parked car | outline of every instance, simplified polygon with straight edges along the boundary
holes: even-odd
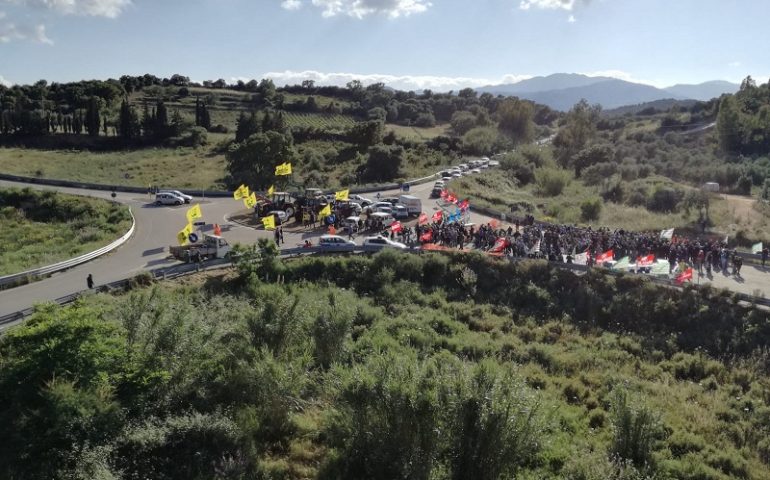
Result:
[[[500,162],[497,160],[490,160],[488,163],[489,167],[495,167],[500,165]]]
[[[441,188],[445,187],[445,183],[442,179],[442,181],[438,181],[434,183],[434,188]]]
[[[409,216],[409,212],[406,206],[405,205],[397,204],[399,205],[395,205],[392,209],[392,213],[393,217],[397,219],[401,219],[408,218]]]
[[[400,249],[406,249],[407,247],[405,244],[391,240],[382,236],[372,236],[364,239],[363,246],[365,247],[378,248],[380,249],[388,247]]]
[[[348,231],[352,231],[354,233],[358,231],[358,227],[360,219],[360,217],[356,216],[348,216],[342,223],[344,229]]]
[[[184,200],[184,204],[185,203],[189,204],[193,199],[193,197],[176,190],[172,190],[168,191],[162,191],[158,193],[170,193],[176,195]]]
[[[351,201],[355,201],[363,206],[363,202],[369,202],[369,204],[374,203],[371,199],[364,197],[358,194],[351,194],[350,193],[349,198]]]
[[[332,251],[349,251],[353,250],[356,246],[355,242],[346,239],[340,236],[336,235],[322,235],[319,241],[319,247],[325,250]]]
[[[460,172],[454,172],[452,175],[453,178],[458,178],[462,176],[462,173]]]
[[[477,168],[475,168],[471,170],[471,173],[481,173],[481,169]]]
[[[382,223],[383,227],[388,227],[395,222],[393,215],[389,212],[376,212],[371,214],[370,218],[375,221],[378,220]]]
[[[155,201],[156,205],[181,205],[185,203],[185,200],[177,195],[169,192],[164,192],[156,194]]]
[[[269,211],[266,216],[273,215],[277,221],[281,224],[285,223],[288,218],[288,216],[286,212],[281,210],[272,210],[274,211]]]
[[[451,175],[449,176],[442,177],[442,180],[445,184],[453,179],[455,177],[452,177]]]
[[[440,197],[443,190],[443,188],[433,188],[430,194],[430,198],[438,198]]]
[[[462,171],[468,170],[469,167],[468,164],[463,163],[459,165],[458,164],[458,168]]]
[[[381,201],[369,206],[367,210],[368,213],[372,213],[380,211],[387,211],[387,213],[391,213],[393,205],[393,203]]]

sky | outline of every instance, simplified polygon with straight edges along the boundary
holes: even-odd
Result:
[[[398,89],[444,91],[503,83],[559,72],[605,75],[662,87],[680,83],[696,83],[717,79],[738,82],[749,74],[762,84],[770,78],[770,50],[765,29],[770,13],[770,0],[232,0],[0,0],[0,83],[32,83],[40,79],[61,82],[150,73],[163,78],[178,73],[197,81],[272,78],[278,86],[313,79],[318,84],[340,84],[357,78],[366,84],[381,81]]]

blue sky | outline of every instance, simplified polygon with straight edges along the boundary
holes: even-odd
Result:
[[[398,88],[446,90],[499,83],[558,72],[602,74],[659,86],[719,79],[738,81],[750,74],[763,83],[770,77],[770,50],[765,29],[770,13],[769,0],[493,0],[0,0],[0,83],[29,83],[41,79],[64,81],[149,73],[166,77],[178,72],[198,81],[221,78],[228,80],[271,77],[280,85],[312,78],[320,84],[343,84],[355,77],[365,82],[383,81]]]

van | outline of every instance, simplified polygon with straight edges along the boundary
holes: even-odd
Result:
[[[155,201],[156,205],[182,205],[186,201],[177,195],[170,192],[162,192],[157,194],[156,193]]]
[[[379,220],[382,223],[383,227],[388,227],[395,222],[395,219],[391,213],[379,212],[375,212],[370,215],[370,219],[375,221]]]
[[[411,195],[401,195],[398,200],[398,203],[405,206],[409,215],[419,215],[422,211],[421,199]]]

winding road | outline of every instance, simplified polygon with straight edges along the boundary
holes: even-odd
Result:
[[[187,206],[171,207],[153,205],[154,198],[148,195],[125,193],[118,193],[115,200],[132,207],[136,222],[136,230],[132,238],[117,250],[96,260],[53,275],[43,280],[0,292],[0,316],[19,311],[39,303],[70,295],[86,289],[86,276],[92,274],[97,286],[131,277],[144,271],[174,265],[179,262],[168,258],[168,246],[176,242],[176,234],[186,223],[185,214]],[[272,238],[273,233],[242,226],[229,220],[229,216],[243,210],[242,204],[230,198],[196,198],[203,212],[203,221],[210,225],[216,223],[222,227],[222,235],[231,243],[253,243],[259,238]],[[696,275],[695,281],[748,294],[767,296],[770,292],[767,288],[770,270],[745,263],[741,278],[716,274],[710,279]],[[110,192],[0,181],[0,187],[28,187],[107,199],[111,199]],[[315,238],[321,235],[321,230],[307,231],[286,227],[284,233],[286,247],[297,247],[307,238]],[[429,213],[438,209],[435,200],[429,199],[432,183],[412,186],[409,193],[421,199],[424,211]],[[478,225],[490,221],[490,217],[472,211],[470,220]],[[381,191],[382,196],[392,196],[402,193],[396,190]],[[374,197],[376,192],[366,196]]]

